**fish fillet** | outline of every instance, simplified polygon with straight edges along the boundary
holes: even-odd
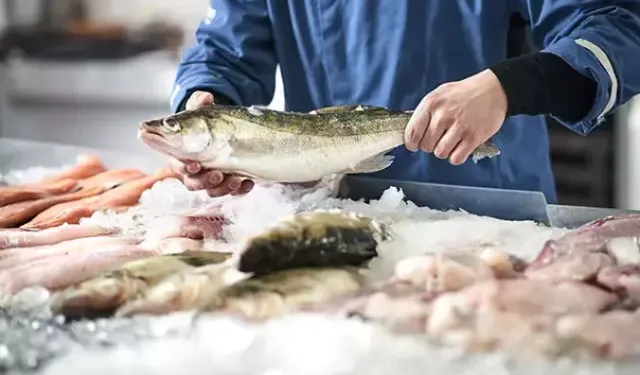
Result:
[[[107,269],[132,260],[140,259],[157,255],[154,251],[137,245],[123,244],[117,244],[98,248],[90,249],[76,253],[39,260],[18,266],[8,270],[0,272],[0,294],[4,297],[15,293],[25,288],[33,286],[40,286],[52,290],[58,290],[89,279]]]
[[[137,204],[143,192],[151,187],[157,182],[167,178],[176,177],[176,174],[167,169],[164,169],[153,175],[134,179],[112,189],[98,196],[89,197],[69,203],[62,207],[54,206],[39,214],[29,222],[21,227],[24,229],[44,229],[54,227],[64,223],[73,224],[77,223],[83,218],[91,216],[95,212],[105,210],[115,207],[132,205]]]
[[[133,245],[140,241],[130,238],[126,238],[101,236],[97,237],[81,238],[62,242],[57,244],[26,248],[22,248],[6,249],[0,253],[0,271],[10,269],[27,263],[59,256],[72,256],[76,253],[101,247],[118,244],[125,245]]]
[[[0,207],[15,203],[31,200],[45,198],[69,192],[75,187],[77,186],[77,180],[66,179],[60,181],[46,184],[36,187],[6,186],[0,187]]]
[[[38,182],[25,185],[35,187],[45,184],[59,181],[67,179],[76,179],[74,180],[84,179],[106,171],[107,169],[98,157],[91,155],[80,155],[78,158],[77,164],[53,176],[45,178]]]
[[[17,248],[32,247],[57,244],[61,242],[79,238],[92,237],[111,234],[114,234],[115,230],[98,226],[90,225],[68,225],[47,229],[40,231],[10,230],[0,231],[0,250],[8,248]]]

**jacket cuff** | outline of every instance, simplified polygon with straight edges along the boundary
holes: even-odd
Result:
[[[179,112],[185,109],[186,103],[189,97],[196,91],[203,91],[212,93],[216,104],[234,105],[239,102],[238,94],[227,86],[218,82],[203,82],[198,82],[176,83],[170,97],[170,106],[173,113]]]
[[[603,121],[605,117],[614,107],[617,101],[619,83],[609,57],[600,47],[585,38],[574,39],[564,38],[542,50],[556,55],[561,58],[575,70],[583,75],[592,79],[598,83],[594,103],[590,112],[581,120],[577,122],[569,122],[560,118],[554,117],[560,123],[582,134],[586,134]]]

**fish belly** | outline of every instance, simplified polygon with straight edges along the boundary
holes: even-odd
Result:
[[[398,132],[389,132],[353,137],[334,138],[318,137],[306,137],[302,140],[281,145],[281,147],[274,147],[273,152],[235,157],[234,169],[249,177],[265,180],[281,182],[296,183],[316,181],[333,174],[346,173],[362,161],[392,149],[403,143],[403,135]]]

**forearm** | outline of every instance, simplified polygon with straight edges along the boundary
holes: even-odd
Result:
[[[541,52],[507,60],[490,68],[498,78],[506,94],[508,102],[507,115],[552,115],[567,121],[577,122],[586,117],[593,107],[597,90],[597,82],[579,73],[575,70],[560,57],[550,53]]]

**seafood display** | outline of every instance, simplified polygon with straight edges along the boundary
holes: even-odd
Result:
[[[289,113],[253,107],[215,105],[186,111],[159,119],[145,122],[140,125],[139,136],[142,141],[153,149],[181,160],[196,160],[205,167],[262,180],[293,183],[317,181],[334,174],[359,173],[370,173],[385,169],[393,163],[393,157],[383,154],[404,143],[404,132],[412,112],[393,112],[383,108],[358,105],[350,105],[324,108],[308,113]],[[499,151],[493,143],[487,142],[473,152],[472,159],[476,162],[481,159],[498,155]]]
[[[12,329],[4,327],[3,318],[16,309],[18,297],[40,287],[46,292],[46,311],[57,319],[92,322],[88,329],[104,333],[109,326],[190,314],[194,322],[213,322],[224,317],[259,333],[280,321],[302,319],[309,314],[357,326],[363,335],[358,340],[375,346],[372,332],[413,340],[415,348],[456,348],[469,355],[533,357],[547,361],[586,358],[614,364],[640,361],[640,213],[601,218],[573,230],[545,227],[539,224],[483,218],[460,212],[447,213],[414,206],[392,187],[378,202],[354,202],[309,191],[309,195],[273,196],[286,190],[258,184],[249,195],[211,198],[199,192],[187,192],[170,207],[156,204],[165,194],[157,186],[181,184],[167,168],[149,174],[137,169],[109,169],[96,158],[85,156],[74,166],[37,182],[0,187],[0,296],[0,352],[0,371],[5,353],[30,352],[19,344],[24,332],[6,340]],[[279,127],[252,123],[254,116],[274,123],[275,112],[233,107],[202,111],[210,117],[188,117],[189,112],[170,117],[158,126],[170,126],[186,140],[192,130],[205,125],[217,141],[225,140],[221,123],[247,124],[247,132],[262,129],[268,136]],[[374,123],[391,120],[379,109],[334,108],[303,116],[298,130],[317,129],[313,115],[324,121],[362,111]],[[329,334],[318,327],[310,339],[318,347],[329,349]],[[222,337],[236,331],[212,323],[216,328],[200,335]],[[271,340],[265,332],[260,340],[255,341],[245,350],[267,347]],[[294,352],[306,343],[293,340],[276,350]],[[302,180],[316,176],[297,174],[295,164],[284,180]],[[294,123],[280,122],[280,127],[295,134]],[[321,130],[315,130],[309,144],[320,142]],[[298,341],[309,335],[301,325]],[[278,205],[262,208],[271,197]],[[278,356],[269,348],[263,358]],[[265,171],[264,179],[281,180]],[[335,151],[343,140],[331,140]],[[241,167],[253,175],[250,163]],[[336,164],[322,173],[335,173]],[[252,221],[250,215],[261,212],[262,216]],[[198,323],[184,324],[197,330]],[[244,152],[230,157],[249,157]],[[238,222],[248,227],[237,231]]]

